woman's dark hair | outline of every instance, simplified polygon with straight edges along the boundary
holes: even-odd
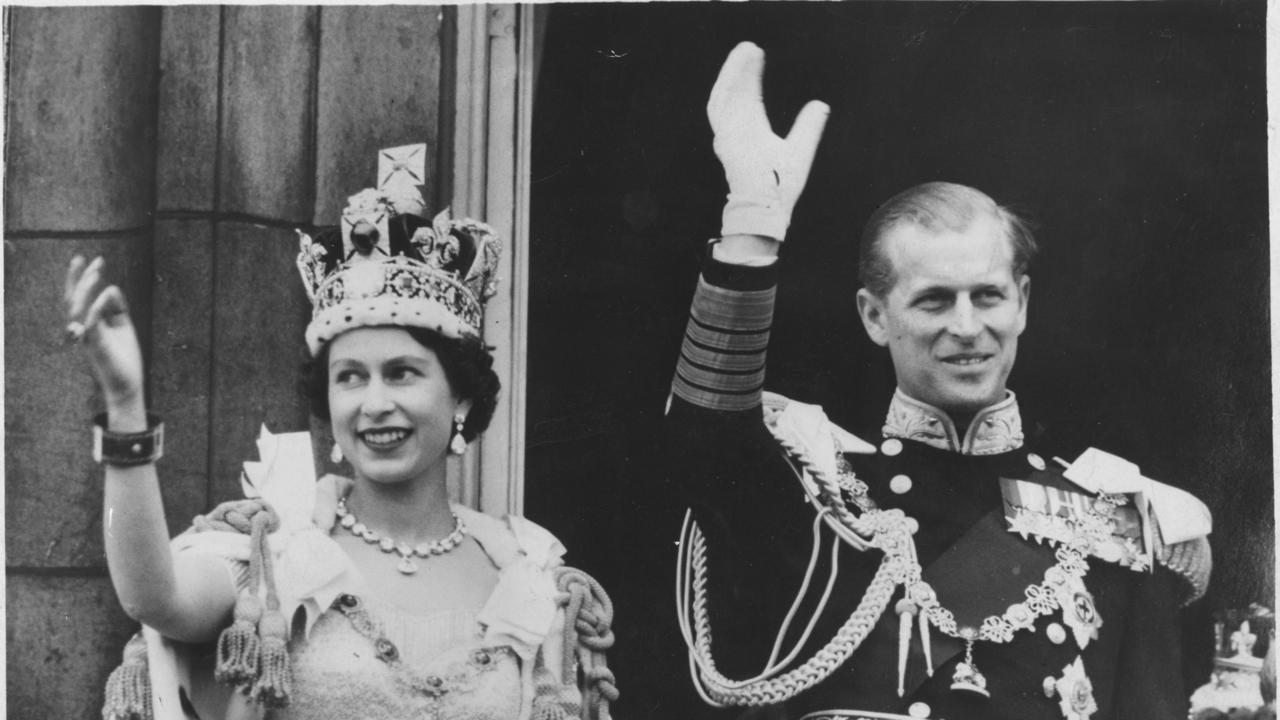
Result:
[[[433,330],[414,327],[388,326],[403,329],[420,344],[434,352],[440,362],[452,390],[458,398],[471,400],[472,406],[461,433],[468,443],[488,427],[495,410],[500,381],[492,368],[493,358],[488,347],[477,338],[467,337],[460,339],[449,338]],[[303,366],[304,389],[314,416],[327,422],[331,420],[328,404],[328,359],[331,341],[323,346],[318,354]]]

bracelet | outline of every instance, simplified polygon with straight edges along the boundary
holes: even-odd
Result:
[[[153,463],[163,456],[163,441],[164,427],[160,417],[147,413],[148,430],[136,433],[118,433],[106,429],[107,416],[105,412],[94,417],[93,426],[93,458],[96,462],[117,466],[135,466]]]

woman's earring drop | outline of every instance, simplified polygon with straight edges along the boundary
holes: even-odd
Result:
[[[456,455],[460,455],[464,454],[467,448],[467,443],[463,435],[463,430],[466,417],[461,414],[457,414],[454,418],[454,432],[449,447],[451,452]]]
[[[332,447],[330,455],[330,460],[335,464],[341,463],[344,459],[343,453],[339,445],[335,442]]]

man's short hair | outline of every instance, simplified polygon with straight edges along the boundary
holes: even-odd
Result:
[[[1012,248],[1014,277],[1019,278],[1026,273],[1037,248],[1030,223],[977,189],[949,182],[929,182],[902,191],[881,205],[871,216],[863,231],[859,251],[859,280],[876,297],[885,297],[895,282],[892,263],[882,248],[882,239],[893,228],[904,223],[910,223],[933,232],[963,232],[981,213],[989,214],[1003,225]]]

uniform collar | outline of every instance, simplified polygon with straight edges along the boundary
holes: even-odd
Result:
[[[935,448],[968,455],[989,455],[1007,452],[1021,448],[1024,440],[1020,414],[1014,392],[1008,391],[1005,399],[978,412],[961,440],[952,419],[942,410],[912,398],[897,388],[890,404],[882,432],[885,436],[917,441]]]

